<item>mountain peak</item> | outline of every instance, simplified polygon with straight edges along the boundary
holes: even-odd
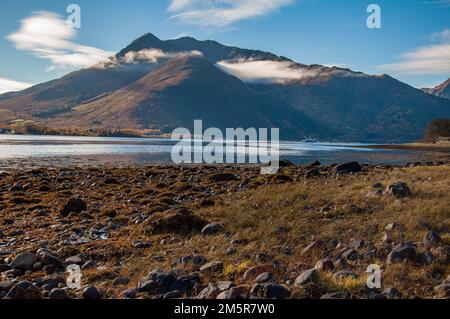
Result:
[[[433,88],[427,88],[423,89],[424,92],[443,98],[450,99],[450,78],[447,79],[447,80]]]

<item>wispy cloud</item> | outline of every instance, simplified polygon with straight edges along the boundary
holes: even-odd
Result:
[[[59,15],[49,12],[34,12],[31,16],[26,18],[21,21],[21,26],[19,30],[7,36],[8,39],[13,42],[17,49],[27,51],[40,58],[46,59],[52,61],[52,68],[84,67],[88,67],[108,58],[115,53],[105,51],[94,47],[86,46],[78,44],[72,41],[76,36],[76,29],[69,28],[66,23]]]
[[[429,38],[440,42],[430,45],[417,48],[404,53],[400,56],[401,60],[400,62],[391,64],[381,65],[380,68],[390,71],[397,72],[404,74],[415,74],[419,75],[434,74],[441,74],[445,75],[450,73],[450,30],[446,29],[444,31],[432,34]]]
[[[7,93],[5,92],[21,91],[33,85],[31,83],[15,81],[10,79],[4,78],[0,78],[0,94]]]
[[[309,67],[302,66],[288,61],[279,61],[261,60],[257,61],[249,60],[242,60],[238,61],[222,61],[217,63],[217,66],[222,70],[237,77],[245,82],[275,83],[284,84],[293,81],[306,79],[327,77],[332,76],[354,76],[352,77],[366,76],[365,74],[352,72],[344,69],[324,67],[325,66]]]
[[[177,58],[188,57],[201,57],[204,55],[199,51],[189,51],[169,52],[165,52],[159,49],[145,49],[138,51],[132,51],[128,52],[122,57],[113,56],[95,65],[94,67],[99,68],[109,68],[118,67],[130,64],[147,63],[153,64],[158,63],[162,60]]]
[[[258,17],[266,15],[294,2],[296,0],[172,0],[168,10],[173,14],[172,17],[186,23],[204,27],[226,27],[239,21]]]

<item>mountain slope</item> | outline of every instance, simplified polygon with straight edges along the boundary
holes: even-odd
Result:
[[[258,89],[282,100],[319,122],[339,132],[339,138],[344,140],[401,142],[417,140],[423,136],[425,128],[432,119],[450,117],[450,102],[428,95],[389,76],[365,76],[356,74],[352,76],[332,76],[321,79],[315,78],[286,85],[255,85]]]
[[[78,127],[103,127],[140,128],[144,129],[149,128],[169,131],[177,127],[186,127],[191,129],[196,119],[202,119],[205,127],[217,127],[224,130],[228,127],[258,128],[267,127],[283,127],[283,137],[288,138],[300,138],[310,133],[318,134],[322,128],[302,113],[295,110],[287,104],[261,93],[255,92],[238,79],[221,71],[210,62],[202,58],[184,57],[171,60],[145,76],[136,82],[95,101],[86,104],[77,108],[75,113],[65,115],[53,120],[54,125],[63,125],[68,121],[76,123]]]
[[[423,89],[423,91],[429,94],[437,96],[443,98],[450,99],[450,78],[443,83],[435,87],[436,88]]]

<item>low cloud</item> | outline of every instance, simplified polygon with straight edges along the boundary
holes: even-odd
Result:
[[[162,60],[177,58],[188,57],[203,57],[203,54],[199,51],[191,51],[169,52],[165,52],[160,49],[144,49],[139,51],[132,51],[128,52],[122,57],[113,56],[95,65],[95,67],[99,68],[103,68],[118,67],[126,65],[142,63],[149,63],[151,64],[158,63]]]
[[[0,78],[0,94],[6,93],[8,92],[21,91],[33,85],[31,83],[15,81],[10,79],[4,78]]]
[[[297,81],[307,79],[334,76],[365,76],[364,74],[352,72],[346,69],[330,68],[322,66],[312,67],[307,67],[287,61],[278,61],[262,60],[258,61],[248,60],[241,60],[236,62],[228,61],[222,61],[217,63],[217,66],[222,70],[237,77],[245,82],[268,83],[274,83],[285,84],[292,81]]]
[[[294,2],[294,0],[172,0],[168,9],[173,15],[171,17],[179,20],[184,23],[205,27],[225,27],[240,21],[253,18],[264,16]]]
[[[67,68],[71,67],[80,68],[89,67],[112,56],[114,53],[106,51],[93,47],[76,44],[73,40],[77,35],[76,30],[68,27],[65,20],[58,15],[50,12],[34,12],[31,16],[26,18],[21,21],[21,26],[19,30],[7,36],[7,39],[14,43],[15,47],[20,50],[27,51],[40,58],[46,59],[51,61],[52,65],[49,70],[56,68]]]

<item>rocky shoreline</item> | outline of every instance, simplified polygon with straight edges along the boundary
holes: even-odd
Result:
[[[443,162],[416,163],[403,166],[367,166],[354,162],[341,165],[322,165],[318,162],[300,167],[284,161],[278,175],[262,176],[257,166],[177,166],[161,165],[118,167],[92,167],[40,168],[29,170],[12,169],[0,172],[0,298],[18,299],[119,298],[167,299],[180,298],[198,298],[202,299],[305,298],[340,299],[357,298],[383,299],[406,298],[449,298],[450,291],[450,164]],[[382,287],[369,289],[367,285],[367,267],[374,264],[382,268]],[[81,274],[80,289],[69,289],[67,267],[78,265]]]

